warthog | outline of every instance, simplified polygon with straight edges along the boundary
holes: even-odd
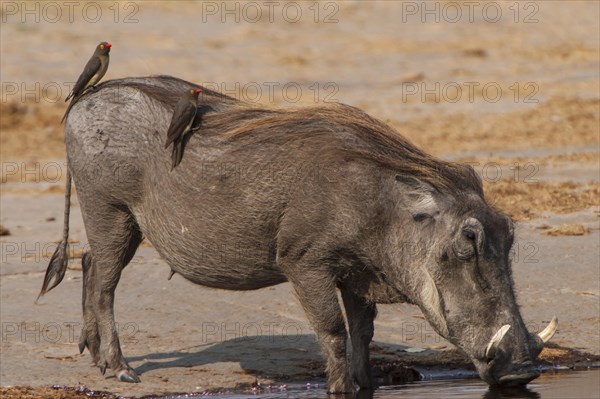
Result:
[[[293,109],[272,109],[257,107],[203,88],[196,123],[201,128],[187,139],[182,163],[171,173],[170,153],[163,148],[174,105],[183,92],[199,86],[169,76],[110,80],[80,98],[68,116],[65,130],[69,169],[76,184],[90,248],[83,260],[83,317],[80,350],[87,348],[103,372],[109,366],[123,382],[141,381],[123,357],[113,317],[114,293],[124,266],[130,261],[145,236],[174,272],[195,283],[209,287],[233,290],[252,290],[290,281],[316,334],[327,363],[329,392],[341,393],[373,388],[369,362],[369,344],[372,340],[377,303],[407,302],[419,306],[435,331],[468,354],[482,378],[490,385],[520,385],[538,377],[532,363],[557,327],[555,321],[539,335],[528,333],[514,296],[509,252],[513,243],[513,225],[510,218],[486,204],[481,182],[471,167],[437,159],[420,150],[387,125],[353,107],[339,104]],[[41,295],[61,282],[66,268],[69,193],[67,189],[64,239],[48,267]],[[340,289],[350,331],[346,328],[336,289]],[[347,360],[346,345],[348,333],[353,351]]]

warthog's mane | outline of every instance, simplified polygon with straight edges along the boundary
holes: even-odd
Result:
[[[99,85],[98,89],[116,86],[123,86],[138,90],[167,108],[172,110],[180,98],[183,90],[198,87],[203,88],[198,106],[207,106],[212,110],[203,116],[202,131],[218,131],[224,140],[238,140],[248,145],[266,142],[284,143],[295,140],[329,140],[338,132],[344,132],[356,138],[354,142],[338,147],[336,151],[330,151],[331,156],[335,156],[372,162],[382,167],[391,169],[402,175],[415,177],[430,184],[436,189],[456,195],[469,191],[474,192],[483,197],[481,181],[471,166],[444,161],[430,155],[415,146],[393,128],[355,107],[338,103],[307,107],[289,108],[281,108],[257,106],[205,88],[199,85],[169,76],[156,76],[149,78],[130,78],[107,81]]]

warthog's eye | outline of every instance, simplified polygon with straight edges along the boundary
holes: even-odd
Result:
[[[483,253],[484,234],[483,227],[480,221],[472,217],[469,217],[463,222],[461,227],[457,234],[453,244],[454,252],[460,260],[467,260],[479,253]]]
[[[473,231],[469,229],[465,229],[463,230],[463,234],[467,239],[471,240],[475,240],[476,236],[476,233]]]
[[[424,213],[418,213],[412,215],[414,220],[417,222],[421,222],[432,217],[430,214]]]

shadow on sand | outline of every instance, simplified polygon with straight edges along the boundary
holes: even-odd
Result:
[[[325,379],[325,367],[315,335],[309,334],[297,335],[267,336],[263,335],[229,339],[221,342],[198,345],[174,351],[148,354],[142,356],[132,357],[127,360],[133,363],[142,363],[134,370],[141,375],[149,371],[177,367],[186,368],[219,363],[239,363],[244,371],[257,377],[268,377],[276,380],[300,382],[316,378]],[[491,388],[483,395],[482,399],[514,399],[518,398],[535,399],[541,398],[539,394],[526,388],[496,389]],[[359,399],[371,399],[374,395],[379,396],[378,392],[361,391],[351,395],[329,395],[328,398]],[[388,348],[390,352],[400,352],[408,348],[406,346],[375,342],[375,345]],[[392,385],[399,385],[407,381],[393,380]],[[390,383],[379,384],[383,386]]]

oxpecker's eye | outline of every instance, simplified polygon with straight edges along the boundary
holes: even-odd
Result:
[[[100,48],[103,49],[106,47],[104,45],[100,45]]]

